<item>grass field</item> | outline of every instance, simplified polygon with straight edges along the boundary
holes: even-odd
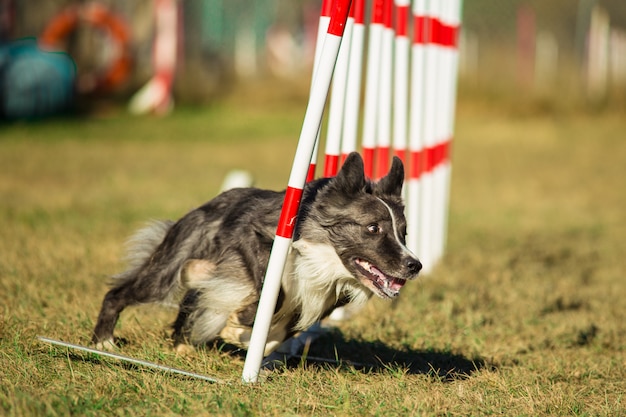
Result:
[[[462,102],[458,114],[447,255],[433,273],[406,287],[397,304],[373,300],[355,320],[343,323],[313,344],[308,355],[339,360],[339,364],[303,361],[269,375],[263,384],[249,386],[239,383],[243,357],[211,346],[183,358],[172,353],[167,329],[176,312],[148,306],[125,311],[116,333],[129,341],[120,353],[217,377],[230,383],[213,384],[142,368],[93,355],[42,344],[35,337],[40,335],[86,345],[106,289],[106,278],[122,269],[123,242],[129,234],[151,218],[176,218],[215,195],[227,170],[244,167],[254,173],[258,186],[278,189],[285,186],[305,106],[297,101],[287,105],[226,104],[207,109],[181,109],[168,118],[134,118],[121,114],[86,120],[60,120],[0,127],[0,296],[0,416],[124,415],[321,415],[528,415],[620,416],[626,414],[626,280],[626,116],[617,112],[532,114],[521,115]]]

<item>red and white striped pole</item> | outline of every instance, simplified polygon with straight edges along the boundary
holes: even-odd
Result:
[[[408,124],[407,117],[408,113],[409,71],[410,41],[408,33],[410,10],[410,0],[395,0],[395,43],[394,66],[394,94],[393,117],[393,147],[395,156],[398,156],[406,165],[407,132]]]
[[[379,179],[387,173],[389,166],[389,154],[391,142],[392,87],[393,75],[393,46],[394,42],[393,13],[393,0],[384,0],[383,5],[382,22],[383,28],[381,36],[380,57],[380,76],[378,86],[378,99],[376,143],[376,169],[372,178]]]
[[[442,41],[443,45],[446,50],[446,57],[445,68],[449,71],[446,75],[447,83],[445,99],[446,100],[445,117],[444,140],[441,145],[440,153],[441,157],[442,177],[441,183],[442,193],[439,201],[441,217],[440,222],[440,232],[436,246],[439,257],[443,255],[446,243],[449,206],[450,183],[452,166],[450,156],[451,145],[453,140],[456,109],[456,98],[458,63],[458,46],[462,7],[461,0],[447,0],[448,3],[443,23],[444,35]]]
[[[436,92],[437,98],[434,125],[434,142],[430,150],[430,170],[432,178],[432,192],[429,204],[432,208],[431,222],[432,226],[429,247],[432,265],[436,264],[442,254],[440,250],[440,242],[442,241],[443,211],[444,176],[442,151],[447,139],[447,128],[446,124],[447,116],[449,81],[448,57],[445,38],[447,33],[445,23],[449,4],[449,0],[440,0],[438,12],[432,20],[432,37],[431,42],[436,49],[437,83]]]
[[[362,141],[362,147],[365,175],[370,178],[373,178],[374,163],[376,142],[377,124],[378,119],[376,116],[378,109],[378,104],[380,72],[380,63],[382,38],[384,27],[383,14],[386,0],[373,0],[371,21],[369,27],[367,64],[366,69],[367,73],[366,75]]]
[[[155,21],[156,33],[153,51],[153,65],[155,74],[131,99],[129,103],[129,111],[135,114],[141,114],[153,111],[157,114],[165,114],[172,109],[172,91],[176,66],[179,25],[178,6],[176,0],[155,0]]]
[[[351,6],[348,18],[346,24],[333,77],[331,97],[330,101],[326,142],[324,168],[323,177],[331,177],[335,176],[338,170],[341,147],[346,95],[346,86],[349,75],[348,73],[351,42],[351,38],[354,22],[355,3],[353,2]]]
[[[334,6],[334,0],[323,0],[318,27],[312,74],[310,90],[310,95],[313,94],[314,83],[322,52],[324,40],[328,30],[331,18],[331,14]],[[312,155],[309,164],[306,180],[307,182],[312,181],[315,177],[318,153],[319,151],[319,140],[320,132],[318,131]]]
[[[425,74],[426,38],[426,0],[414,0],[412,7],[413,23],[413,39],[411,49],[411,70],[410,75],[411,79],[410,96],[409,153],[409,177],[407,183],[407,193],[406,212],[408,230],[407,237],[407,247],[421,257],[420,244],[420,213],[422,165],[422,156],[424,143],[423,134],[425,98],[424,94],[425,86],[424,80]]]
[[[428,2],[425,19],[426,23],[425,63],[424,82],[423,148],[422,157],[422,166],[423,170],[420,181],[420,238],[418,255],[424,264],[423,273],[431,272],[434,262],[432,243],[433,225],[433,212],[434,182],[433,175],[434,149],[437,139],[437,108],[439,89],[438,81],[439,61],[439,48],[436,44],[439,32],[439,16],[440,2],[432,0]]]
[[[258,378],[270,327],[280,288],[281,280],[291,243],[310,162],[317,140],[325,104],[350,7],[351,0],[337,0],[334,5],[328,29],[324,39],[318,67],[314,75],[313,86],[307,107],[300,136],[289,179],[276,233],[269,260],[242,375],[242,382],[255,383]]]
[[[358,122],[360,110],[361,78],[363,63],[363,52],[365,36],[365,8],[366,4],[365,0],[353,0],[354,8],[354,25],[352,30],[348,70],[349,75],[347,81],[345,95],[346,94],[341,147],[342,163],[350,152],[356,151],[357,147],[358,127]]]

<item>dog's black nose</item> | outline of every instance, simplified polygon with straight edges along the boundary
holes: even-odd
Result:
[[[422,265],[420,261],[414,258],[407,258],[404,260],[404,264],[408,271],[412,274],[417,274],[422,269]]]

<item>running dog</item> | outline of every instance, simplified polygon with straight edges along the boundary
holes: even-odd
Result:
[[[253,188],[236,188],[225,192],[176,221],[159,221],[140,231],[130,240],[129,269],[113,278],[113,285],[104,298],[92,339],[98,347],[107,349],[115,346],[114,328],[123,309],[133,305],[156,302],[180,305],[178,315],[173,325],[174,348],[203,344],[218,339],[243,348],[247,348],[285,193]],[[405,245],[406,223],[401,195],[405,170],[399,158],[394,159],[389,173],[376,183],[365,178],[363,163],[359,153],[351,153],[336,177],[316,179],[304,187],[292,245],[281,281],[281,288],[265,349],[267,356],[285,340],[329,315],[336,308],[350,303],[363,304],[373,295],[386,299],[395,299],[407,281],[416,278],[423,265]]]

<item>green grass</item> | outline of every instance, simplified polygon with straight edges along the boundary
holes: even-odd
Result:
[[[125,311],[116,332],[129,341],[120,353],[220,378],[230,384],[213,384],[138,367],[94,355],[42,344],[35,337],[39,335],[87,345],[109,275],[121,270],[124,239],[149,218],[176,218],[215,195],[227,170],[242,167],[254,172],[258,186],[277,189],[285,186],[305,106],[296,100],[288,106],[229,103],[206,109],[179,109],[170,118],[135,118],[117,113],[85,120],[60,120],[3,126],[0,135],[0,296],[0,414],[9,416],[56,415],[340,415],[529,415],[617,416],[626,414],[626,289],[624,284],[626,231],[625,116],[615,112],[517,116],[461,102],[457,125],[447,255],[433,273],[406,287],[396,304],[373,300],[358,317],[319,339],[307,354],[341,361],[339,365],[305,361],[272,373],[261,385],[241,385],[242,356],[209,346],[183,358],[172,353],[167,329],[176,312],[148,306]]]

